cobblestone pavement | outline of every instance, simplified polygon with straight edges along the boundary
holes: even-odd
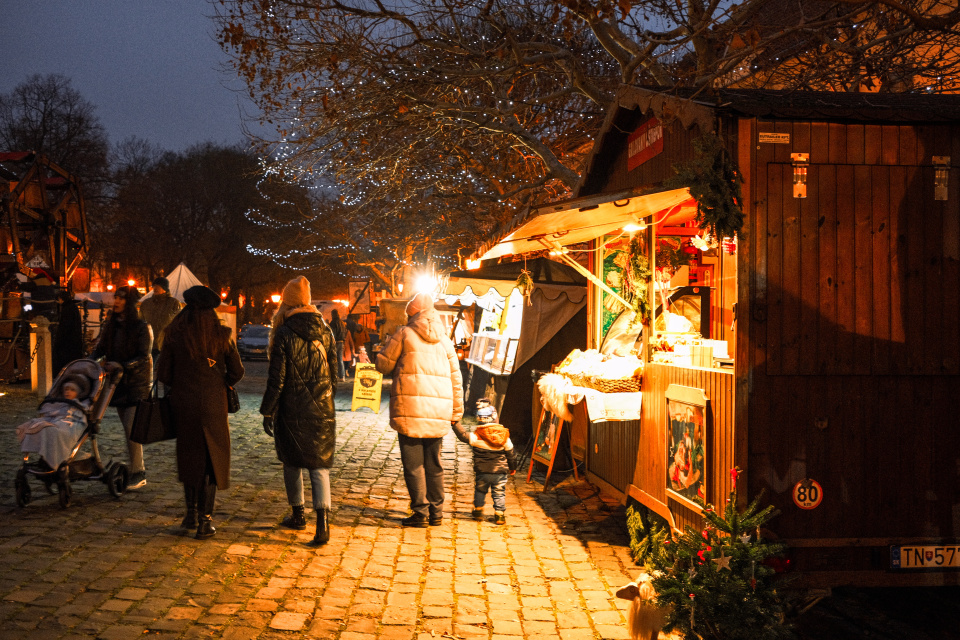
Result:
[[[520,473],[508,484],[507,526],[472,521],[472,468],[470,450],[451,434],[444,441],[446,517],[441,527],[402,529],[398,520],[408,514],[396,436],[387,424],[387,410],[349,412],[349,389],[338,396],[338,453],[331,475],[334,503],[331,543],[317,550],[307,546],[314,526],[301,533],[277,527],[288,509],[272,441],[263,434],[258,413],[263,366],[248,364],[248,378],[241,386],[242,411],[232,416],[233,464],[231,489],[219,493],[215,514],[216,538],[200,542],[180,529],[182,491],[176,477],[173,443],[146,446],[147,486],[116,499],[98,482],[74,482],[73,504],[65,510],[34,481],[32,503],[17,509],[12,484],[19,460],[14,426],[35,414],[36,400],[23,386],[0,387],[0,440],[4,453],[0,458],[0,627],[3,640],[96,638],[119,640],[137,637],[255,639],[303,637],[357,640],[424,638],[563,639],[626,638],[625,602],[613,598],[613,592],[637,573],[629,557],[622,508],[588,484],[566,480],[546,493]],[[126,461],[119,422],[112,408],[106,416],[100,441],[103,458]]]

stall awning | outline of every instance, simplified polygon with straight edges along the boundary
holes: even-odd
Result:
[[[654,222],[669,225],[672,219],[689,220],[695,215],[696,203],[686,188],[642,194],[630,191],[586,197],[544,205],[532,210],[511,229],[479,249],[475,255],[484,260],[514,254],[520,254],[549,248],[556,244],[566,246],[592,240],[630,224],[656,216]]]

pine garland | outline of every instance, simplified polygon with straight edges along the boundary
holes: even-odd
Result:
[[[658,523],[655,515],[645,508],[637,509],[631,505],[627,509],[627,527],[630,538],[630,547],[631,557],[637,565],[656,566],[665,564],[663,544],[667,538],[669,532],[664,523]]]
[[[744,221],[742,205],[743,199],[741,189],[742,177],[733,159],[716,134],[706,134],[693,141],[694,157],[690,161],[674,166],[675,176],[666,182],[667,186],[674,188],[687,187],[697,202],[697,221],[701,229],[707,230],[717,240],[736,237],[742,228]]]
[[[630,239],[628,251],[628,260],[623,275],[623,282],[622,289],[624,298],[631,304],[631,308],[635,312],[634,323],[644,322],[649,317],[649,303],[647,299],[647,287],[652,274],[649,268],[649,260],[643,251],[639,236]]]
[[[740,469],[731,472],[735,484],[722,514],[718,513],[712,505],[704,504],[704,513],[707,523],[702,532],[688,526],[681,536],[671,531],[662,545],[663,553],[648,553],[654,569],[652,585],[657,592],[658,605],[669,608],[664,632],[678,631],[685,638],[708,640],[752,640],[790,637],[789,629],[784,624],[784,606],[773,580],[775,570],[767,563],[784,552],[785,545],[763,539],[760,527],[779,513],[771,506],[759,508],[760,496],[742,511],[738,511],[736,481]]]

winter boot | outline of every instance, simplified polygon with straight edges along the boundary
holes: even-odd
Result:
[[[216,484],[202,484],[198,497],[199,521],[196,534],[196,539],[207,539],[213,537],[216,531],[212,523],[212,514],[215,506],[216,490]]]
[[[298,530],[302,530],[306,529],[307,523],[306,524],[304,505],[292,505],[292,514],[288,516],[281,521],[281,525],[288,528]]]
[[[483,507],[475,507],[472,512],[472,519],[476,521],[481,521],[483,517]]]
[[[494,522],[497,525],[506,525],[505,515],[503,512],[496,512]]]
[[[428,524],[428,517],[423,514],[415,512],[409,517],[401,519],[401,525],[404,527],[427,528]]]
[[[313,540],[309,543],[309,546],[316,547],[322,546],[328,543],[330,538],[329,517],[329,509],[316,509],[317,520],[315,536]]]
[[[198,526],[197,505],[197,498],[198,492],[196,487],[192,487],[184,484],[184,492],[186,508],[186,513],[180,525],[182,529],[192,529]]]

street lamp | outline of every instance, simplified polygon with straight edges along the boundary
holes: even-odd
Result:
[[[127,285],[132,287],[133,286],[135,285],[135,280],[133,279],[128,279],[127,284]]]
[[[270,296],[270,300],[275,304],[279,304],[281,301],[281,295],[279,294],[273,294]]]

